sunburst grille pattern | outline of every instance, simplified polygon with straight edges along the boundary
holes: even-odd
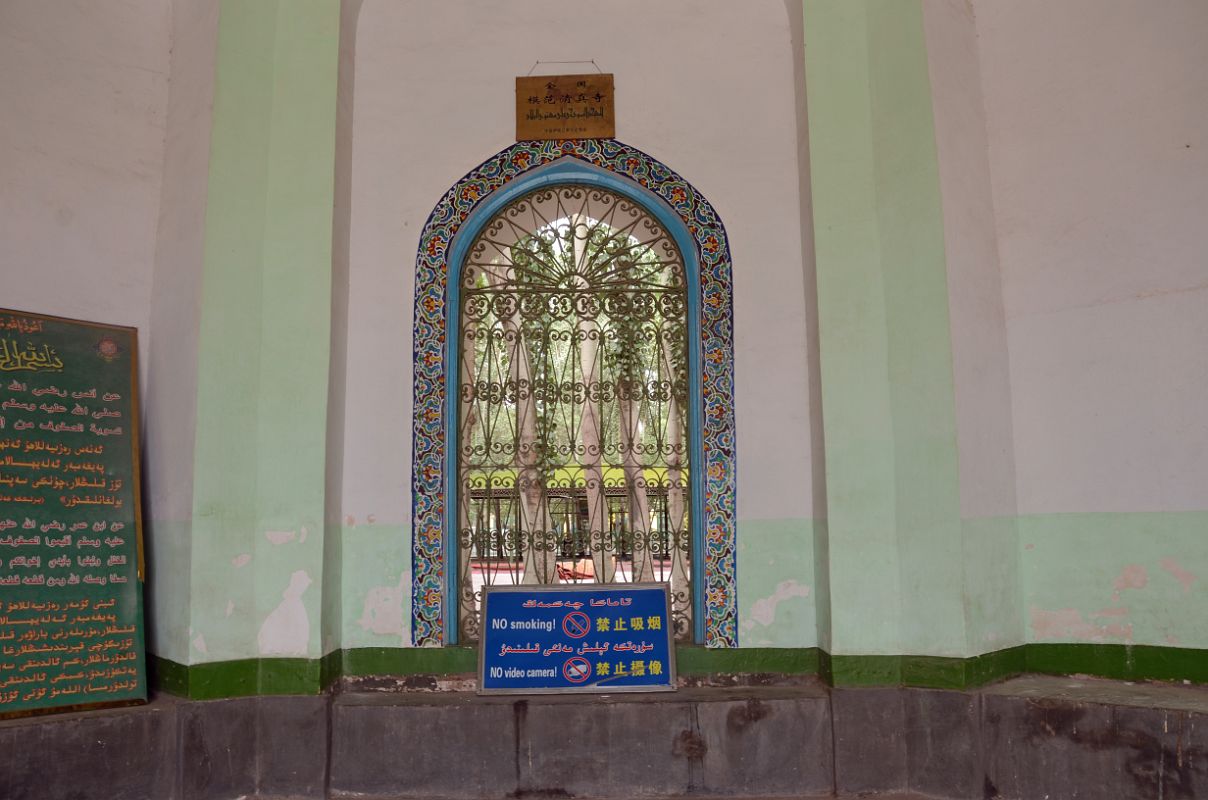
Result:
[[[670,236],[640,204],[599,187],[572,184],[539,189],[515,200],[490,218],[471,246],[460,274],[457,476],[458,622],[462,639],[477,640],[482,588],[499,583],[610,583],[636,581],[670,583],[676,635],[688,640],[692,633],[690,481],[687,303],[684,259]]]

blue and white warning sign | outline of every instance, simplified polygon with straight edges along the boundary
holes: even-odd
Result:
[[[483,603],[483,621],[479,661],[479,693],[518,693],[664,691],[675,690],[674,650],[669,609],[669,591],[666,584],[618,584],[590,586],[574,585],[485,587]]]

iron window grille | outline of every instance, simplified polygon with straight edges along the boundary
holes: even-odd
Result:
[[[482,587],[494,584],[665,582],[670,584],[676,638],[692,638],[691,470],[695,469],[689,435],[688,307],[684,260],[671,236],[644,207],[628,198],[597,186],[569,184],[542,188],[518,197],[491,217],[471,245],[459,275],[457,445],[458,626],[461,639],[478,640]]]

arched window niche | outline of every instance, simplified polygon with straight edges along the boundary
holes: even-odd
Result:
[[[475,635],[476,594],[482,584],[665,580],[672,584],[679,639],[719,647],[737,647],[732,314],[730,257],[723,225],[708,202],[684,179],[651,157],[614,139],[516,143],[487,160],[446,191],[421,232],[415,283],[414,351],[412,640],[417,647],[469,642]],[[546,393],[569,382],[598,402],[546,402]],[[593,407],[598,418],[587,425],[600,439],[584,441],[583,412]],[[615,303],[646,304],[629,314]],[[490,416],[496,430],[489,441],[484,429]],[[611,290],[611,314],[599,305]]]

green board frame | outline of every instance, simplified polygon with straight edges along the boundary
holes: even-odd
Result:
[[[136,329],[0,308],[0,717],[146,701],[147,687],[142,591],[144,574],[139,461],[138,346]]]

